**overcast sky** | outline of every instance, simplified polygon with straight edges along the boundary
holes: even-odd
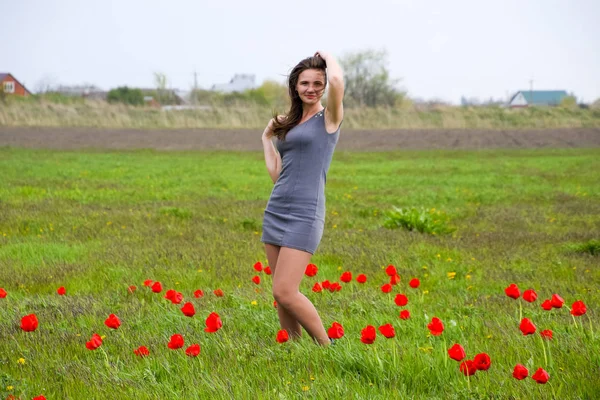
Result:
[[[42,83],[67,84],[91,83],[105,89],[123,85],[153,88],[153,72],[165,72],[171,87],[187,90],[194,84],[193,71],[197,72],[199,86],[209,88],[212,84],[228,82],[235,73],[254,73],[259,84],[265,79],[282,80],[299,60],[319,50],[328,51],[337,56],[366,49],[387,50],[391,76],[403,79],[401,85],[411,96],[427,99],[435,98],[458,103],[461,97],[502,98],[520,89],[528,89],[531,78],[535,90],[565,89],[587,102],[600,97],[600,0],[372,0],[368,1],[338,0],[333,1],[237,0],[119,0],[115,1],[51,0],[0,0],[2,51],[0,55],[0,72],[10,72],[33,91]]]

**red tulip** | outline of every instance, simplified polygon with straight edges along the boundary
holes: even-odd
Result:
[[[521,364],[517,364],[514,368],[512,375],[512,376],[518,380],[520,380],[525,379],[528,375],[529,372],[527,368]]]
[[[256,277],[255,275],[252,279],[252,282],[258,285],[259,283],[260,285],[260,277],[256,275]]]
[[[393,276],[397,274],[397,271],[394,265],[390,264],[391,265],[388,265],[385,271],[388,276]]]
[[[357,282],[363,284],[367,281],[367,276],[364,274],[359,274],[356,279]]]
[[[455,360],[460,362],[461,361],[466,357],[466,354],[464,348],[459,344],[454,344],[448,351],[449,357]]]
[[[414,278],[410,280],[409,285],[411,288],[415,288],[415,289],[419,287],[420,285],[420,280],[416,278]]]
[[[473,360],[473,363],[476,369],[479,370],[486,371],[490,368],[491,364],[491,360],[488,354],[484,353],[480,353],[475,356]]]
[[[218,297],[223,297],[224,295],[224,291],[219,288],[220,289],[216,289],[212,292]]]
[[[118,317],[114,314],[110,314],[106,320],[105,319],[104,324],[108,327],[112,329],[118,329],[121,323]]]
[[[552,304],[551,300],[546,299],[541,305],[541,306],[544,310],[548,311],[552,309]]]
[[[198,344],[192,344],[192,345],[188,347],[185,351],[186,355],[190,357],[195,357],[199,355],[200,353],[200,345]]]
[[[205,331],[211,333],[213,333],[217,331],[221,328],[223,324],[221,320],[219,315],[215,312],[212,312],[207,318],[205,322],[206,322],[206,326]]]
[[[273,301],[273,306],[274,308],[278,308],[278,306],[277,301]]]
[[[204,296],[204,292],[201,290],[199,289],[195,291],[194,292],[193,294],[195,298],[200,298]]]
[[[66,294],[66,290],[64,286],[62,286],[57,289],[57,294],[62,296]]]
[[[30,314],[23,317],[22,316],[21,322],[21,326],[20,324],[21,329],[27,332],[35,331],[38,327],[38,320],[36,314]]]
[[[574,316],[580,316],[585,314],[587,310],[585,305],[583,301],[578,300],[573,303],[570,313]]]
[[[401,280],[400,276],[396,274],[390,277],[390,282],[388,282],[392,285],[397,285]]]
[[[361,330],[361,342],[365,343],[366,344],[371,344],[375,341],[376,337],[376,331],[374,327],[375,326],[368,325],[367,327]]]
[[[183,299],[183,294],[172,289],[169,290],[168,289],[165,295],[165,298],[169,300],[174,304],[179,304]]]
[[[151,288],[154,293],[160,293],[162,290],[162,284],[160,282],[156,282],[152,284]]]
[[[194,305],[190,302],[186,302],[182,308],[181,309],[182,313],[186,316],[188,317],[192,317],[194,316],[196,311],[195,310]]]
[[[408,301],[408,299],[406,295],[402,294],[397,294],[395,297],[394,301],[396,304],[396,305],[401,307],[407,305]]]
[[[184,339],[182,335],[178,334],[173,334],[175,335],[172,335],[169,342],[168,343],[168,347],[171,349],[178,349],[184,346]]]
[[[323,289],[329,289],[331,285],[331,284],[329,280],[324,280],[326,281],[321,282],[321,285]]]
[[[544,330],[540,332],[540,334],[544,339],[551,340],[553,339],[553,334],[552,330]]]
[[[289,335],[287,331],[282,329],[283,330],[279,330],[276,336],[276,341],[279,343],[284,343],[288,341],[289,339]]]
[[[551,303],[552,307],[557,308],[562,308],[564,301],[558,294],[553,294],[551,299]]]
[[[152,280],[148,279],[143,282],[143,285],[147,287],[151,287],[152,286],[154,282]]]
[[[435,336],[440,336],[444,330],[444,326],[442,322],[439,318],[433,316],[432,320],[427,326],[430,331],[431,334]]]
[[[332,292],[341,291],[342,287],[338,282],[334,282],[330,284],[329,291]]]
[[[342,326],[342,325],[337,322],[333,322],[332,326],[328,329],[328,337],[334,339],[339,339],[344,336],[344,330]]]
[[[410,317],[410,312],[407,310],[402,310],[399,315],[399,318],[405,320],[409,319]]]
[[[7,293],[4,288],[0,288],[0,298],[5,298],[7,295]]]
[[[313,287],[312,290],[313,292],[318,293],[322,291],[322,289],[321,285],[317,282],[316,282]]]
[[[521,329],[523,335],[527,335],[535,333],[536,329],[536,327],[532,322],[532,321],[527,318],[523,318],[520,324],[520,331]]]
[[[532,375],[532,377],[536,382],[540,384],[544,384],[548,382],[550,376],[549,375],[544,369],[540,368]]]
[[[387,338],[393,338],[395,335],[395,330],[393,326],[389,323],[384,325],[383,325],[378,328],[381,334]]]
[[[31,399],[34,400],[46,400],[46,397],[42,395],[38,395],[40,396],[37,396]]]
[[[537,298],[537,293],[532,289],[527,289],[529,290],[525,290],[523,294],[523,299],[528,302],[534,302]]]
[[[477,370],[472,360],[467,360],[465,361],[464,361],[460,364],[459,369],[465,376],[470,376],[475,374]]]
[[[269,275],[273,274],[272,273],[270,266],[266,266],[263,271],[264,271],[265,274]]]
[[[137,349],[134,349],[134,354],[140,357],[144,357],[149,355],[149,349],[145,346],[141,346]]]
[[[392,289],[392,285],[388,283],[385,284],[381,286],[381,291],[385,293],[390,293]]]
[[[520,291],[517,285],[513,283],[506,288],[505,289],[505,293],[507,296],[512,298],[515,299],[519,298],[520,294]]]
[[[259,261],[257,262],[253,265],[253,267],[257,272],[261,272],[263,270],[263,266],[262,262]]]
[[[345,283],[348,283],[352,281],[352,276],[351,272],[347,271],[341,274],[340,280]]]
[[[134,285],[130,285],[128,288],[128,292],[130,293],[134,293],[136,291],[137,287]]]
[[[316,265],[311,263],[312,264],[308,264],[305,270],[305,275],[312,277],[316,275],[318,271],[318,269]]]
[[[102,344],[102,338],[96,333],[94,333],[91,338],[87,343],[86,341],[86,348],[90,350],[94,350],[101,346]]]

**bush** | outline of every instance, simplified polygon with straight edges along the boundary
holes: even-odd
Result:
[[[144,97],[142,91],[139,89],[130,88],[126,86],[122,87],[119,87],[115,89],[111,89],[108,93],[107,98],[108,102],[113,103],[118,102],[126,104],[135,105],[144,105]]]
[[[449,218],[445,213],[434,208],[428,210],[424,208],[400,208],[394,207],[394,210],[385,213],[386,217],[383,226],[389,229],[403,228],[409,231],[416,231],[435,235],[451,233],[456,230],[449,225]]]

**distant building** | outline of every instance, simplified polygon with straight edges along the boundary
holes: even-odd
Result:
[[[542,91],[522,90],[513,95],[509,103],[509,107],[526,107],[531,105],[540,106],[555,106],[560,105],[563,99],[568,96],[567,92],[562,90],[558,91]]]
[[[9,73],[0,73],[0,89],[3,93],[18,96],[28,96],[32,93],[24,87],[20,82]]]
[[[238,92],[242,92],[246,90],[256,88],[255,79],[255,74],[235,74],[229,83],[223,84],[216,84],[212,86],[211,90],[216,91],[227,93]]]
[[[61,85],[53,89],[48,91],[50,92],[59,93],[66,96],[77,97],[82,97],[90,99],[101,100],[106,100],[107,96],[107,92],[102,90],[94,85],[75,85],[71,86],[65,85]]]

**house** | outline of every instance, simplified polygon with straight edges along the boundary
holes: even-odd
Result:
[[[49,91],[49,92],[58,93],[66,96],[73,97],[80,97],[97,100],[106,100],[107,96],[107,92],[99,88],[94,85],[85,84],[83,85],[72,85],[74,86],[62,85],[58,86],[57,88]]]
[[[522,90],[513,95],[509,103],[509,107],[526,107],[531,105],[538,106],[555,106],[560,105],[563,99],[569,96],[566,91],[562,90],[552,91],[526,90]]]
[[[235,74],[229,83],[223,84],[216,84],[212,86],[211,90],[216,91],[227,93],[238,92],[244,92],[245,90],[252,89],[256,88],[255,79],[255,74]]]
[[[28,96],[32,93],[24,87],[26,86],[23,85],[9,73],[0,73],[0,91],[6,94],[12,94],[18,96]]]
[[[144,97],[144,104],[154,107],[159,107],[163,105],[181,105],[185,103],[185,99],[181,95],[181,91],[174,89],[141,88],[142,93]]]

